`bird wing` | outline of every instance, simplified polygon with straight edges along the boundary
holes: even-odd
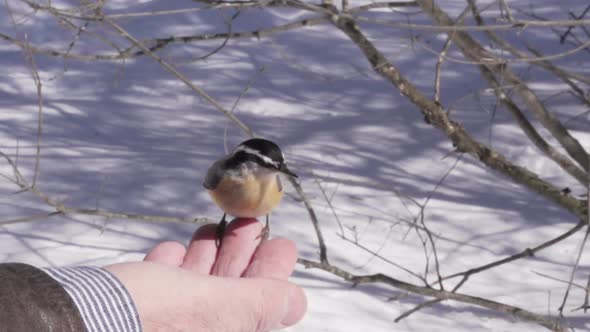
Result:
[[[224,158],[219,160],[212,164],[208,170],[204,180],[203,185],[205,188],[210,190],[215,189],[222,179],[225,171],[225,163],[226,159]]]

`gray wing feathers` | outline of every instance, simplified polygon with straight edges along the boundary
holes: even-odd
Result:
[[[215,162],[208,170],[204,180],[203,185],[208,190],[215,189],[222,179],[225,171],[225,167],[224,166],[225,162],[225,158]]]

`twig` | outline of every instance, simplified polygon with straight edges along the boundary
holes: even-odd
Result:
[[[38,108],[37,121],[36,143],[35,152],[35,162],[33,179],[31,184],[32,188],[36,186],[40,171],[40,165],[41,147],[43,131],[43,101],[42,82],[38,72],[37,66],[34,55],[28,47],[27,50],[26,57],[28,60],[32,78],[34,82],[36,88],[37,98],[37,110]],[[26,44],[28,45],[28,40]]]
[[[468,153],[478,159],[485,165],[509,177],[516,183],[521,184],[555,202],[580,218],[584,218],[587,211],[587,206],[574,197],[562,194],[560,189],[542,179],[536,174],[525,168],[512,164],[500,153],[475,140],[460,124],[450,119],[444,109],[422,94],[415,85],[408,81],[392,63],[388,61],[385,57],[362,32],[355,21],[338,15],[333,22],[340,29],[360,48],[375,71],[399,89],[401,93],[417,106],[424,116],[426,122],[442,131],[452,142],[458,151]]]
[[[113,19],[131,18],[146,17],[151,17],[167,15],[185,14],[189,14],[202,11],[222,8],[233,7],[231,3],[224,3],[226,4],[211,5],[203,7],[177,9],[173,10],[166,10],[143,12],[130,13],[114,14],[107,14],[106,17]],[[92,20],[92,17],[80,17],[80,19],[88,19]]]
[[[59,215],[63,214],[62,213],[58,211],[54,211],[52,212],[46,213],[28,216],[19,218],[3,220],[0,221],[0,226],[2,226],[10,224],[27,222],[36,221],[43,219],[43,220],[53,216]]]
[[[40,10],[49,12],[53,15],[71,19],[102,22],[105,18],[112,19],[117,19],[161,16],[165,15],[188,14],[196,12],[226,8],[232,8],[245,9],[259,7],[258,1],[248,1],[216,2],[212,1],[205,7],[179,9],[175,10],[167,10],[144,12],[131,13],[113,14],[107,14],[97,13],[96,8],[97,5],[90,5],[83,9],[68,9],[55,7],[51,5],[43,5],[27,0],[19,0],[25,3],[34,10]],[[271,1],[266,6],[286,6],[282,1]],[[82,12],[92,12],[92,15],[80,14]]]
[[[308,212],[311,221],[315,231],[316,235],[318,241],[320,261],[325,264],[329,264],[328,259],[327,248],[325,242],[319,223],[317,216],[307,196],[300,185],[295,178],[289,176],[288,178],[290,182],[294,187]]]
[[[534,273],[542,277],[555,281],[565,284],[569,284],[570,282],[567,280],[560,279],[556,277],[551,276],[546,274],[535,271],[531,271]],[[571,285],[575,287],[579,288],[585,291],[589,290],[585,286],[572,282]]]
[[[584,95],[584,92],[570,80],[572,79],[577,80],[590,85],[590,78],[564,70],[554,65],[550,62],[546,60],[542,61],[531,61],[532,64],[538,65],[547,70],[553,73],[569,85],[579,94]],[[528,54],[514,47],[493,31],[486,31],[487,36],[494,42],[513,55],[523,59],[531,59]],[[484,21],[476,7],[474,2],[470,2],[474,17],[478,25],[484,26]],[[543,58],[540,52],[536,50],[525,41],[524,40],[525,45],[529,51],[535,55],[537,60]]]
[[[521,308],[494,301],[479,297],[435,289],[423,286],[419,286],[402,281],[381,273],[369,275],[355,275],[345,270],[333,265],[308,260],[300,257],[297,262],[308,268],[315,268],[323,270],[341,278],[354,284],[375,283],[383,284],[409,292],[442,300],[453,300],[459,302],[477,305],[485,308],[502,312],[526,321],[538,324],[550,330],[554,331],[565,332],[566,330],[559,322],[548,319],[543,316],[526,310]]]
[[[529,139],[543,154],[551,159],[570,175],[576,179],[579,183],[584,184],[588,182],[590,178],[585,172],[570,159],[548,143],[538,132],[524,114],[518,105],[505,91],[497,81],[490,69],[481,65],[480,70],[484,78],[494,90],[497,98],[511,114],[517,124]]]
[[[590,85],[590,78],[580,75],[566,71],[558,67],[547,61],[544,61],[538,64],[543,67],[557,76],[563,81],[571,87],[573,91],[577,94],[579,98],[588,104],[590,104],[587,97],[582,89],[571,80],[573,79]],[[542,57],[541,53],[525,41],[525,45],[527,49],[537,57]]]
[[[410,23],[405,23],[394,21],[357,16],[353,18],[361,22],[371,23],[399,28],[439,32],[464,31],[506,30],[517,29],[524,29],[539,28],[558,27],[581,26],[586,26],[590,25],[590,20],[572,20],[552,21],[530,20],[520,20],[505,24],[498,24],[486,25],[486,27],[470,25],[453,25],[452,23],[437,25],[418,24]]]
[[[503,15],[505,13],[506,18],[508,21],[509,22],[514,22],[514,18],[513,18],[511,10],[509,6],[506,2],[505,0],[500,0],[500,9],[502,12]]]
[[[244,88],[240,93],[234,102],[230,111],[233,115],[238,104],[243,97],[250,89],[266,69],[266,66],[261,66],[256,73],[248,82]],[[224,128],[224,133],[223,138],[224,150],[226,154],[229,154],[229,148],[227,142],[228,127],[227,122]]]
[[[455,32],[451,32],[447,37],[447,39],[443,47],[438,56],[437,62],[435,66],[435,73],[434,96],[434,102],[440,105],[441,104],[440,97],[440,90],[441,72],[442,64],[451,45]],[[466,15],[468,12],[469,7],[466,7],[459,16],[456,21],[460,24],[462,24]]]
[[[527,12],[517,7],[516,6],[515,11],[517,11],[521,14],[527,17],[531,17],[537,20],[544,21],[548,21],[550,20],[537,14],[533,11]],[[571,34],[572,38],[564,40],[571,45],[577,46],[581,44],[581,39],[576,36],[575,34]],[[551,30],[558,38],[562,35],[562,30],[557,29],[552,26]],[[588,31],[584,25],[579,27],[585,32],[587,36],[589,36]],[[590,49],[585,49],[586,52],[590,53]]]
[[[405,312],[399,315],[394,321],[397,322],[401,321],[403,319],[408,317],[412,314],[422,309],[444,301],[444,299],[437,298],[439,299],[435,299],[424,302]],[[455,293],[466,281],[467,280],[461,280],[460,282],[455,285],[451,291],[451,293]]]
[[[590,310],[590,299],[589,301],[590,295],[590,272],[589,274],[585,293],[584,302],[582,306],[584,310],[585,314],[589,308]],[[587,217],[588,227],[587,231],[590,231],[590,183],[589,181],[587,188],[587,196],[588,198],[587,203],[588,209],[588,213]],[[590,169],[588,169],[589,174],[590,173]]]
[[[434,300],[429,300],[422,303],[409,310],[404,312],[398,316],[394,319],[394,322],[398,323],[399,322],[405,318],[409,317],[412,314],[422,309],[433,305],[442,302],[442,300],[440,299],[432,299]]]
[[[563,316],[563,311],[564,309],[572,286],[575,273],[579,265],[580,260],[587,240],[590,232],[590,227],[588,227],[583,239],[575,262],[573,267],[572,268],[570,276],[566,290],[561,304],[559,308],[558,309],[560,316]]]
[[[589,274],[585,291],[584,301],[582,306],[581,307],[584,311],[585,314],[589,308],[590,310],[590,300],[589,302],[590,294],[590,274]]]
[[[20,172],[12,158],[0,150],[0,156],[4,158],[12,169],[14,178],[14,183],[24,192],[28,192],[36,196],[46,204],[55,210],[47,213],[45,216],[50,216],[60,214],[77,214],[99,216],[109,218],[129,219],[153,222],[168,222],[191,223],[210,223],[215,221],[205,217],[178,217],[160,216],[125,213],[111,211],[100,209],[91,209],[70,207],[54,199],[36,187],[31,186]],[[10,220],[6,223],[11,223],[31,221],[30,218],[17,218],[19,219]],[[34,215],[31,219],[38,220]]]
[[[37,107],[38,111],[37,118],[36,146],[35,151],[35,159],[33,177],[31,185],[33,188],[36,186],[40,171],[40,165],[41,145],[43,129],[43,103],[42,82],[39,75],[34,53],[31,49],[27,35],[25,34],[23,45],[23,50],[31,76],[35,85],[37,97]],[[18,31],[18,26],[12,10],[7,0],[5,0],[4,4],[15,30]]]
[[[579,250],[575,263],[572,269],[566,290],[561,304],[558,310],[561,316],[563,316],[563,311],[567,301],[571,288],[573,284],[573,280],[584,250],[588,237],[590,233],[590,210],[586,219],[586,231]],[[586,311],[588,307],[588,294],[590,290],[586,289],[584,303],[581,307]],[[587,193],[590,193],[590,180],[587,184]],[[587,203],[590,207],[590,198]],[[590,174],[590,165],[588,171]],[[590,286],[590,278],[588,282]]]
[[[435,243],[432,234],[430,230],[426,225],[424,215],[425,215],[424,211],[429,201],[431,200],[432,196],[444,182],[446,179],[456,167],[461,160],[465,154],[460,154],[453,164],[445,173],[435,186],[432,191],[430,191],[424,203],[421,207],[419,215],[419,219],[430,242],[433,253],[435,260],[435,266],[438,282],[442,290],[444,290],[443,281],[440,271],[440,266],[437,252]]]
[[[452,43],[452,38],[453,37],[449,36],[446,41],[439,55],[435,68],[435,73],[434,96],[434,100],[436,104],[441,104],[440,99],[440,92],[441,72],[442,64],[449,49]]]
[[[500,76],[509,84],[513,84],[516,92],[524,103],[543,125],[557,140],[564,148],[567,152],[584,170],[588,169],[589,161],[588,155],[583,147],[576,138],[574,138],[558,119],[550,113],[532,90],[513,73],[507,65],[486,64],[490,70]],[[473,61],[479,61],[482,59],[487,59],[496,60],[495,56],[489,52],[468,34],[464,31],[460,31],[453,36],[454,41],[466,57]],[[416,0],[426,14],[427,13],[436,22],[441,25],[446,26],[454,23],[447,13],[442,10],[433,0]]]
[[[238,10],[228,19],[230,20],[224,20],[225,25],[227,26],[227,30],[226,37],[221,44],[203,56],[197,58],[191,61],[199,61],[204,60],[217,53],[226,46],[231,37],[233,28],[233,21],[238,17],[241,12]],[[220,14],[223,15],[223,13]]]
[[[144,45],[149,44],[154,44],[146,49],[150,51],[154,52],[174,43],[187,43],[199,41],[206,41],[222,39],[245,38],[261,38],[276,33],[327,23],[327,18],[323,17],[313,17],[293,22],[275,26],[267,29],[261,29],[253,31],[238,32],[234,32],[230,34],[222,33],[195,35],[176,36],[164,38],[147,39],[139,42]],[[31,50],[36,54],[72,59],[80,61],[116,61],[141,56],[147,54],[145,50],[132,43],[132,46],[117,53],[93,54],[80,54],[72,52],[64,52],[59,50],[48,48],[38,47],[30,45]],[[23,42],[15,38],[0,32],[0,38],[19,47],[24,49],[25,46]],[[139,48],[135,53],[133,50]]]
[[[513,116],[516,122],[524,133],[535,146],[548,157],[558,164],[564,170],[575,178],[582,184],[587,183],[590,178],[586,172],[575,164],[566,156],[561,153],[547,142],[538,132],[526,117],[518,105],[512,99],[497,80],[492,69],[486,66],[480,65],[479,68],[485,80],[492,86],[497,98]],[[488,37],[513,54],[526,58],[525,54],[513,47],[491,31],[486,31]],[[483,25],[483,20],[477,9],[473,0],[467,0],[470,6],[477,23]],[[554,67],[548,62],[544,62],[543,67],[550,69]],[[500,80],[506,77],[500,74]]]
[[[308,27],[317,25],[327,23],[326,17],[312,17],[284,24],[274,26],[270,28],[251,31],[236,32],[194,35],[175,36],[164,38],[149,39],[141,41],[142,44],[154,44],[148,49],[153,52],[173,43],[189,43],[199,41],[207,41],[220,39],[224,40],[238,38],[256,38],[258,39],[275,33],[284,32],[300,28]],[[132,53],[132,48],[129,48],[124,51],[125,54],[129,54],[130,57],[139,56],[146,53],[142,50]]]
[[[586,220],[582,220],[573,227],[564,233],[558,236],[540,244],[532,248],[527,248],[516,254],[473,268],[471,268],[465,271],[456,273],[443,277],[443,280],[447,280],[458,277],[462,277],[465,279],[472,275],[498,266],[515,261],[524,257],[534,256],[538,252],[566,239],[576,233],[586,225]]]
[[[343,239],[345,236],[344,229],[341,222],[339,217],[335,210],[331,199],[328,198],[324,189],[319,180],[316,177],[316,182],[321,192],[324,199],[328,205],[335,219],[340,230],[340,235]]]
[[[417,3],[414,1],[410,1],[406,2],[374,2],[367,4],[355,7],[349,9],[348,13],[354,14],[365,11],[368,11],[372,9],[391,8],[418,7]]]
[[[446,55],[443,55],[444,59],[450,62],[463,64],[476,65],[503,65],[513,63],[535,63],[560,59],[573,55],[585,49],[590,46],[590,40],[569,50],[549,55],[534,57],[527,56],[527,57],[502,58],[493,56],[493,58],[484,57],[475,59],[467,60]],[[425,50],[436,55],[440,53],[427,45],[428,44],[423,43],[422,46]],[[457,31],[451,31],[452,33]]]
[[[137,47],[145,52],[163,67],[180,80],[192,90],[198,94],[206,100],[219,111],[231,120],[250,137],[254,136],[254,132],[239,119],[228,110],[226,109],[203,89],[194,84],[169,63],[151,51],[144,45],[132,36],[124,29],[120,25],[109,19],[104,19],[107,23]]]
[[[560,38],[560,42],[562,45],[565,41],[568,35],[569,35],[573,28],[573,26],[570,26]],[[588,5],[582,13],[577,17],[572,13],[569,14],[572,16],[576,19],[580,19],[584,17],[588,12],[590,9],[590,5]]]
[[[425,284],[425,286],[429,286],[427,280],[419,274],[410,270],[399,264],[398,264],[391,260],[368,248],[357,241],[356,240],[352,240],[346,237],[341,236],[342,239],[348,242],[353,244],[365,252],[369,253],[388,264],[389,264],[407,273],[416,278]]]
[[[543,243],[532,248],[528,248],[517,254],[486,264],[461,272],[442,277],[442,280],[447,280],[462,276],[462,278],[457,285],[453,288],[452,292],[454,292],[458,289],[473,275],[517,260],[526,257],[532,256],[537,252],[549,247],[564,240],[585,226],[585,221],[581,221],[571,229],[557,237]],[[398,321],[421,309],[442,301],[441,299],[423,303],[398,317],[395,321]]]

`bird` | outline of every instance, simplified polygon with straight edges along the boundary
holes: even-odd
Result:
[[[242,142],[229,154],[216,161],[209,167],[204,180],[203,185],[208,191],[213,200],[224,212],[216,230],[216,243],[219,248],[227,226],[226,215],[243,218],[255,218],[266,215],[266,222],[261,234],[261,239],[266,240],[269,234],[269,214],[280,202],[284,193],[284,189],[281,180],[281,175],[283,174],[297,178],[298,176],[287,167],[284,155],[278,145],[269,140],[258,138],[252,138]]]

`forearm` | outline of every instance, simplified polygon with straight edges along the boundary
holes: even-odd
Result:
[[[2,263],[0,269],[0,331],[53,331],[76,332],[86,331],[91,332],[141,332],[141,325],[137,312],[131,298],[121,282],[108,272],[100,268],[84,266],[78,267],[39,269],[29,265],[18,263]]]
[[[83,321],[73,300],[59,283],[43,271],[32,266],[18,263],[5,263],[0,265],[0,315],[0,326],[2,331],[53,331],[76,332],[85,330]]]

